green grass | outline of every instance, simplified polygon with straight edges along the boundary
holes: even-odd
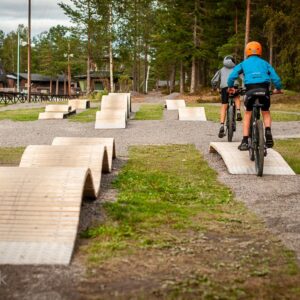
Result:
[[[287,140],[276,140],[275,145],[275,149],[280,152],[280,153],[291,167],[294,171],[296,174],[300,174],[300,151],[299,153],[300,145],[300,139],[291,139]]]
[[[258,294],[261,299],[267,299],[271,294],[279,299],[297,299],[300,295],[300,290],[295,289],[300,283],[299,269],[296,262],[295,254],[287,250],[264,228],[262,223],[240,203],[235,201],[231,190],[217,181],[217,176],[193,145],[169,145],[167,146],[147,146],[131,147],[129,153],[129,161],[122,169],[114,183],[119,192],[117,202],[105,202],[104,207],[105,220],[100,225],[96,225],[83,233],[81,237],[91,239],[80,248],[87,256],[89,268],[93,268],[92,277],[97,277],[98,266],[100,274],[104,271],[112,275],[111,281],[114,282],[114,276],[120,268],[126,273],[123,277],[127,279],[134,272],[147,283],[154,279],[165,287],[155,290],[156,297],[166,299],[236,299],[244,296],[254,300]],[[145,291],[136,298],[147,299],[148,287]],[[174,272],[174,263],[180,272]],[[126,271],[123,267],[126,260]]]
[[[25,148],[23,147],[1,147],[0,150],[0,165],[18,165],[20,161]]]
[[[96,116],[96,112],[100,109],[98,108],[90,108],[80,113],[76,114],[73,115],[68,118],[69,121],[74,122],[80,122],[84,123],[89,122],[95,122]]]
[[[0,111],[0,120],[4,120],[8,119],[14,121],[34,121],[38,119],[39,113],[44,111],[44,108],[33,108],[31,109],[26,109],[12,110]]]
[[[135,120],[161,120],[163,117],[163,105],[157,104],[142,104],[139,111],[137,112],[135,116]]]

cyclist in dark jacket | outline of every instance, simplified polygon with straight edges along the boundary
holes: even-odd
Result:
[[[251,90],[259,88],[264,88],[268,93],[271,80],[274,84],[276,89],[273,93],[281,93],[281,80],[272,66],[260,57],[262,54],[262,47],[259,43],[254,41],[247,44],[245,51],[246,57],[248,58],[234,68],[228,79],[229,92],[233,93],[235,91],[234,86],[234,82],[240,74],[244,74],[244,82],[246,89],[245,105],[246,109],[243,127],[243,138],[241,143],[238,148],[242,151],[249,150],[248,140],[252,108],[253,104],[251,100],[253,100],[250,96]],[[261,109],[263,117],[265,128],[266,146],[269,148],[273,147],[274,143],[271,131],[271,117],[269,109],[270,107],[270,96],[269,93],[266,97],[258,99],[262,105]]]
[[[218,87],[220,90],[222,106],[221,105],[220,122],[221,124],[218,136],[219,138],[223,138],[225,136],[225,132],[224,125],[228,103],[229,98],[227,81],[230,74],[235,66],[235,61],[233,57],[234,56],[229,55],[224,58],[223,63],[223,67],[217,71],[211,81],[212,88],[214,89]],[[240,99],[239,95],[235,95],[235,102],[237,110],[237,121],[241,121],[243,119],[242,118],[240,110]],[[234,81],[234,86],[238,86],[238,80]]]

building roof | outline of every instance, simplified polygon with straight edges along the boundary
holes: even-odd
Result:
[[[50,82],[51,78],[54,82],[55,81],[58,79],[59,82],[64,82],[64,75],[59,75],[55,77],[53,75],[53,77],[45,75],[38,74],[32,73],[31,76],[31,81],[34,82]],[[19,76],[24,79],[27,80],[27,73],[20,73]],[[10,74],[16,76],[16,80],[17,78],[17,73],[12,73]]]
[[[110,78],[110,72],[105,70],[100,70],[102,71],[94,71],[90,72],[90,75],[91,79],[96,78]],[[73,77],[78,80],[82,79],[86,79],[87,77],[87,75],[85,74],[81,74],[83,75],[78,75]],[[121,74],[120,72],[114,72],[114,78],[119,78]]]

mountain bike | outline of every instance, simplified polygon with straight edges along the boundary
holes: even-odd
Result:
[[[249,134],[249,142],[248,140],[249,148],[249,156],[251,161],[255,161],[255,168],[257,176],[262,176],[264,167],[264,157],[267,156],[267,148],[265,142],[264,131],[264,127],[263,122],[260,117],[262,113],[260,113],[262,105],[259,101],[260,98],[265,97],[271,94],[268,90],[261,88],[251,90],[251,97],[254,97],[252,111]]]
[[[228,140],[228,142],[232,142],[234,132],[236,131],[236,109],[234,97],[237,95],[235,94],[229,94],[228,101],[228,103],[226,115],[226,132]]]

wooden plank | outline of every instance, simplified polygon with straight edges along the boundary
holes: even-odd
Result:
[[[126,114],[126,119],[129,118],[130,112],[128,97],[127,95],[123,94],[112,94],[108,95],[102,96],[101,103],[101,110],[107,110],[105,109],[112,110],[125,110]]]
[[[58,104],[60,105],[46,105],[45,110],[45,112],[58,112],[69,113],[72,109],[73,108],[69,105],[64,105]]]
[[[124,110],[116,110],[107,109],[96,112],[96,116],[95,129],[125,129],[126,127],[126,111]]]
[[[178,99],[180,100],[167,99],[166,102],[167,110],[178,110],[179,108],[186,107],[185,100]]]
[[[179,120],[182,121],[207,121],[204,107],[181,107],[178,109],[179,115]]]
[[[80,109],[86,109],[90,108],[90,100],[84,99],[73,99],[68,101],[68,105],[72,107],[73,110]]]

